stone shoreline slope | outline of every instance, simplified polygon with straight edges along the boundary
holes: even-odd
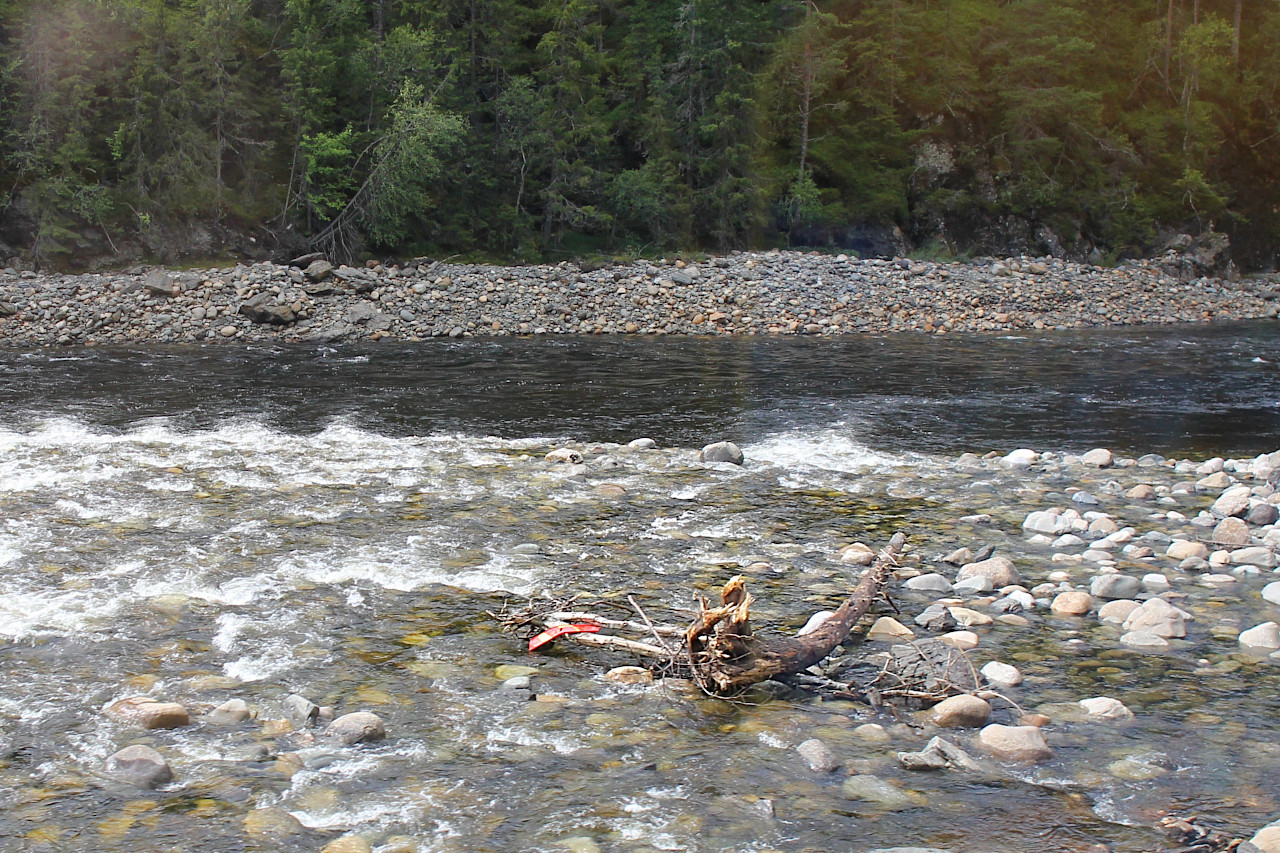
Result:
[[[650,334],[705,335],[994,332],[1092,326],[1185,323],[1277,317],[1280,282],[1270,279],[1231,281],[1209,278],[1179,281],[1148,261],[1111,269],[1046,258],[943,264],[902,260],[888,261],[776,251],[735,254],[696,262],[658,261],[587,269],[574,263],[516,267],[420,261],[403,266],[351,268],[308,257],[291,266],[265,263],[222,269],[52,275],[4,270],[0,275],[0,343],[23,346],[193,342],[410,340],[443,337],[561,334]]]

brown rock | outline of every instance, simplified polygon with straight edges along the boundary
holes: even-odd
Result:
[[[1089,593],[1082,590],[1069,590],[1059,594],[1053,599],[1050,609],[1055,614],[1065,616],[1081,616],[1090,612],[1093,606],[1093,598]]]
[[[185,726],[190,723],[190,717],[186,708],[178,703],[158,702],[150,697],[138,696],[120,700],[108,707],[107,713],[122,721],[147,729],[167,729]]]
[[[1224,519],[1214,528],[1211,539],[1215,544],[1230,546],[1245,546],[1251,541],[1247,523],[1240,518],[1230,517]]]
[[[957,575],[957,582],[976,576],[984,576],[990,579],[994,588],[998,589],[1005,586],[1019,584],[1021,580],[1020,576],[1010,559],[1000,556],[996,556],[983,561],[967,564],[960,569]]]
[[[978,736],[978,744],[985,750],[1001,760],[1020,762],[1033,762],[1051,758],[1053,753],[1046,743],[1039,727],[1033,726],[1006,726],[998,724],[991,724],[982,729]]]
[[[932,708],[932,720],[939,726],[944,728],[957,727],[973,728],[985,725],[989,720],[992,710],[990,704],[979,697],[967,694],[949,697]]]
[[[325,735],[348,745],[364,742],[378,741],[386,736],[385,727],[381,718],[370,712],[355,712],[338,717],[326,728]]]

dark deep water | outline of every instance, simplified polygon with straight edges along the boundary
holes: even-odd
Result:
[[[746,442],[785,429],[838,425],[851,428],[861,442],[881,450],[943,452],[1108,447],[1130,453],[1250,455],[1280,447],[1280,329],[1269,322],[1184,327],[1048,333],[1027,337],[925,336],[703,340],[614,338],[498,339],[337,347],[92,349],[25,351],[0,349],[0,419],[11,424],[59,415],[113,428],[161,416],[189,428],[209,428],[228,418],[249,418],[294,433],[315,433],[337,419],[396,436],[443,432],[510,437],[545,435],[588,441],[623,441],[646,434],[667,445],[694,446],[723,436]]]

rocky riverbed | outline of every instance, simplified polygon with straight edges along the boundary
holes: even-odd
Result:
[[[6,269],[0,275],[0,343],[25,346],[160,342],[332,341],[552,334],[753,335],[881,333],[908,330],[934,334],[1117,325],[1162,324],[1275,317],[1280,309],[1274,277],[1235,281],[1207,278],[1180,280],[1156,262],[1136,262],[1112,269],[1047,258],[987,259],[966,263],[873,260],[777,250],[687,261],[674,259],[599,267],[567,262],[552,266],[503,267],[419,260],[399,266],[337,267],[315,256],[285,265],[265,263],[221,269],[52,275]]]

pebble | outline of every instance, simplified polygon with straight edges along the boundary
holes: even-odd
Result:
[[[207,718],[210,722],[216,725],[234,725],[247,720],[252,716],[246,701],[239,699],[232,699],[225,702],[210,712]]]
[[[154,789],[173,780],[173,773],[168,763],[160,753],[151,747],[143,745],[133,745],[124,748],[110,756],[105,763],[106,773],[120,780],[143,789]]]
[[[1081,456],[1081,464],[1091,467],[1100,468],[1107,468],[1111,467],[1114,461],[1114,457],[1112,453],[1109,449],[1101,448],[1088,451]]]
[[[938,637],[939,641],[962,651],[967,651],[977,647],[979,643],[979,637],[974,632],[963,630],[946,633]]]
[[[1169,544],[1165,554],[1172,559],[1180,561],[1191,558],[1207,559],[1210,553],[1208,547],[1202,543],[1185,540],[1175,540]]]
[[[1188,614],[1172,606],[1162,598],[1153,597],[1132,611],[1123,624],[1124,630],[1131,632],[1148,632],[1163,638],[1180,638],[1186,636],[1185,619]]]
[[[833,772],[839,765],[837,758],[829,746],[819,738],[812,738],[802,742],[795,748],[813,772],[824,773]]]
[[[1155,652],[1168,650],[1170,646],[1168,640],[1156,634],[1146,631],[1134,631],[1123,634],[1118,641],[1123,646],[1138,651]]]
[[[1022,683],[1023,675],[1017,667],[1000,661],[990,661],[981,668],[980,672],[991,684],[1002,687],[1014,687]]]
[[[1061,593],[1054,597],[1049,610],[1055,614],[1065,616],[1081,616],[1088,613],[1092,609],[1094,601],[1090,593],[1079,590],[1069,590]]]
[[[1118,700],[1111,697],[1096,697],[1082,700],[1078,703],[1085,714],[1087,720],[1093,721],[1114,722],[1132,719],[1134,715],[1131,710]]]
[[[628,685],[649,684],[653,682],[653,673],[648,669],[637,666],[620,666],[609,670],[604,675],[605,680],[615,683]]]
[[[1263,599],[1270,604],[1280,605],[1280,581],[1269,583],[1263,587],[1261,594]]]
[[[880,641],[900,641],[904,639],[914,639],[914,632],[891,617],[880,617],[873,624],[867,635],[867,640]]]
[[[1041,729],[1035,726],[1009,726],[998,724],[990,724],[980,731],[977,742],[985,750],[1000,760],[1018,762],[1032,762],[1044,760],[1052,757],[1053,753],[1046,742]]]
[[[1126,575],[1116,573],[1097,575],[1092,579],[1089,592],[1095,598],[1110,600],[1131,599],[1142,590],[1141,582],[1137,579]]]
[[[182,727],[190,724],[190,717],[186,707],[176,703],[160,702],[150,697],[136,696],[117,701],[108,707],[107,713],[125,722],[147,729],[166,729]]]
[[[700,454],[700,461],[714,463],[728,463],[741,466],[744,462],[744,455],[740,448],[732,442],[726,441],[721,441],[704,446]]]
[[[1140,606],[1138,602],[1133,600],[1115,600],[1102,605],[1098,611],[1098,617],[1101,622],[1119,625],[1123,624],[1131,614],[1135,610]]]
[[[908,590],[940,593],[948,593],[952,591],[954,585],[944,576],[937,573],[929,573],[910,578],[902,584]]]
[[[346,714],[335,719],[325,730],[325,735],[346,745],[382,740],[386,735],[385,724],[376,714],[362,711]]]
[[[1273,621],[1268,621],[1241,632],[1238,637],[1240,645],[1251,648],[1270,651],[1280,649],[1280,625]]]
[[[985,725],[989,721],[992,711],[990,704],[979,697],[967,694],[961,694],[946,698],[932,708],[930,715],[935,724],[944,728],[952,728],[956,727],[973,728]]]
[[[1239,518],[1230,517],[1224,519],[1215,526],[1211,535],[1212,541],[1217,544],[1227,546],[1240,547],[1250,544],[1250,535],[1247,523]]]
[[[359,835],[350,834],[340,837],[328,843],[322,848],[321,853],[372,853],[372,848],[368,841]]]
[[[893,811],[906,809],[926,804],[924,797],[901,789],[872,775],[860,774],[849,777],[843,783],[841,789],[844,796],[850,799],[870,802],[882,808]]]
[[[957,581],[962,582],[973,577],[986,577],[991,581],[993,588],[1001,587],[1021,583],[1021,578],[1014,565],[1008,558],[998,556],[979,562],[967,564],[960,569],[957,575]]]

